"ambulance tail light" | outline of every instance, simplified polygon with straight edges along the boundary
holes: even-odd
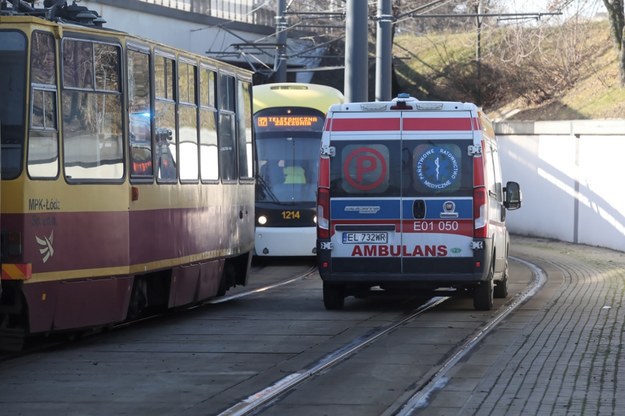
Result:
[[[330,212],[329,208],[330,198],[330,193],[329,189],[325,188],[319,188],[318,192],[317,201],[317,237],[320,239],[330,239],[330,234],[329,230],[330,228]]]
[[[328,157],[321,157],[319,162],[318,185],[319,188],[329,188],[330,182],[329,177],[330,165],[330,161]]]
[[[488,202],[487,189],[484,187],[479,187],[474,189],[473,200],[474,224],[474,238],[487,238],[488,232]]]

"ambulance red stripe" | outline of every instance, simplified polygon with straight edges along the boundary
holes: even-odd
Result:
[[[464,118],[404,118],[403,123],[404,131],[473,131],[474,122],[477,126],[477,121],[473,118],[462,117]]]
[[[463,118],[359,118],[335,118],[331,120],[330,127],[331,131],[396,131],[400,130],[401,121],[403,121],[403,131],[472,131],[479,128],[479,121],[474,118]]]
[[[397,116],[393,118],[336,118],[332,119],[331,127],[332,131],[398,131],[400,128],[400,120]]]

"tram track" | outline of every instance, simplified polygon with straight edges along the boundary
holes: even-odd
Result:
[[[262,413],[277,403],[297,387],[321,373],[329,371],[339,363],[349,359],[360,351],[401,327],[432,310],[451,298],[444,296],[435,296],[401,319],[381,328],[377,328],[323,357],[309,366],[288,375],[221,412],[218,416],[242,416]],[[510,259],[529,268],[533,276],[531,284],[523,291],[506,302],[488,321],[476,328],[472,334],[459,344],[450,354],[448,359],[433,368],[418,380],[387,408],[382,416],[408,416],[413,414],[420,408],[426,406],[429,396],[436,390],[444,387],[449,372],[506,317],[535,294],[546,282],[546,274],[538,265],[516,257],[510,257]]]
[[[252,289],[243,291],[243,292],[221,297],[208,300],[199,305],[193,306],[192,308],[200,307],[209,304],[218,304],[260,293],[299,281],[300,280],[309,277],[317,271],[317,266],[313,266],[303,273],[279,282],[266,285]]]
[[[251,289],[247,289],[243,288],[239,291],[233,290],[238,293],[215,298],[180,309],[174,309],[123,322],[105,327],[81,331],[55,334],[48,336],[43,335],[35,336],[25,342],[24,347],[17,351],[0,351],[0,363],[37,353],[48,351],[56,348],[60,348],[72,342],[82,340],[108,332],[136,325],[179,313],[185,310],[191,310],[203,307],[209,305],[221,304],[250,296],[290,284],[309,277],[315,273],[317,269],[316,266],[312,266],[305,271],[280,281],[274,283],[262,285]]]
[[[278,381],[274,384],[256,393],[219,414],[219,416],[241,416],[251,414],[260,410],[273,400],[286,393],[295,386],[346,359],[380,338],[406,323],[425,313],[448,299],[448,297],[433,297],[427,302],[419,307],[412,313],[406,317],[383,328],[374,330],[355,340],[341,348],[322,358],[310,367],[291,374]]]
[[[337,312],[323,310],[318,276],[313,266],[299,262],[272,262],[270,267],[255,268],[251,284],[231,289],[226,296],[210,300],[178,314],[173,313],[163,319],[145,318],[145,324],[122,331],[109,331],[101,337],[92,337],[28,356],[2,365],[8,387],[22,385],[31,371],[40,371],[43,376],[29,381],[36,390],[51,392],[36,403],[41,407],[58,402],[70,404],[78,411],[86,411],[92,405],[106,402],[107,413],[158,414],[184,414],[190,416],[267,414],[272,415],[300,413],[359,415],[397,415],[403,408],[419,410],[413,404],[427,403],[428,396],[446,383],[446,372],[453,370],[456,361],[463,361],[458,350],[468,350],[488,333],[488,325],[496,326],[495,310],[482,313],[472,311],[470,298],[445,297],[445,292],[423,304],[423,297],[374,291],[369,298],[350,299],[345,310]],[[511,313],[520,294],[538,274],[519,259],[512,259],[513,282],[508,302],[498,301],[497,311]],[[137,376],[145,380],[137,399],[109,401],[110,396],[125,397],[136,384]],[[90,387],[88,401],[79,403],[67,392],[82,388],[86,380]],[[7,409],[23,410],[25,401],[18,396],[6,396]],[[67,379],[62,392],[48,380]],[[115,385],[108,382],[111,376],[117,378]]]
[[[382,416],[409,416],[413,414],[419,409],[427,405],[428,398],[434,391],[443,387],[446,383],[449,373],[457,363],[461,360],[505,318],[522,304],[537,293],[546,281],[546,274],[538,265],[513,256],[509,258],[530,268],[534,277],[532,284],[517,296],[509,300],[491,320],[480,328],[453,352],[452,356],[425,378],[417,384],[415,388],[405,393],[404,397],[399,401],[400,406],[396,403]]]

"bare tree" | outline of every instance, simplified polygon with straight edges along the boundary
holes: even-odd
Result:
[[[612,38],[618,51],[618,55],[620,78],[620,83],[621,87],[625,87],[625,38],[624,34],[625,24],[624,0],[603,0],[604,3],[607,10],[611,27]]]

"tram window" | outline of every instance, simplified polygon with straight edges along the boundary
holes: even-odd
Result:
[[[196,104],[195,93],[195,89],[196,67],[187,63],[181,62],[179,64],[179,75],[178,79],[179,85],[179,102],[184,103]]]
[[[215,107],[215,84],[216,76],[215,71],[211,70],[207,68],[201,68],[200,75],[200,97],[199,104],[204,107]]]
[[[223,181],[237,180],[237,160],[235,114],[235,77],[225,74],[219,74],[218,97],[219,119],[218,137],[219,147],[219,158],[220,175]]]
[[[181,180],[198,180],[198,156],[197,133],[197,111],[195,106],[181,104],[179,108],[179,124],[180,146],[180,176]]]
[[[102,44],[94,43],[95,67],[95,74],[96,90],[103,91],[119,91],[119,69],[118,48],[112,45]]]
[[[36,178],[55,178],[58,174],[58,137],[56,119],[56,90],[32,89],[32,98],[31,127],[29,131],[28,154],[28,172],[31,177]]]
[[[58,147],[56,71],[55,60],[56,51],[54,38],[51,33],[41,32],[34,32],[32,37],[31,52],[31,99],[30,126],[28,138],[28,173],[31,178],[55,178],[59,173],[58,161],[59,154]]]
[[[202,180],[206,180],[211,181],[219,179],[219,167],[218,144],[216,126],[216,111],[211,109],[201,108],[200,113],[200,172]]]
[[[55,55],[56,50],[54,38],[50,33],[42,32],[34,32],[32,37],[31,62],[31,83],[37,84],[56,85],[56,80]]]
[[[217,126],[215,106],[215,96],[216,74],[214,70],[206,67],[201,67],[200,72],[200,88],[199,93],[200,115],[200,176],[203,181],[215,181],[219,179],[219,158],[217,134],[216,126]]]
[[[235,136],[236,132],[235,127],[235,119],[234,114],[228,113],[219,113],[219,135],[218,139],[219,143],[219,156],[220,172],[222,180],[226,181],[231,180],[236,180],[236,146]]]
[[[155,61],[156,102],[155,111],[155,154],[157,178],[159,182],[171,182],[176,181],[177,177],[177,141],[175,120],[176,114],[176,108],[174,100],[174,85],[175,80],[174,69],[174,60],[163,56],[156,56]]]
[[[174,100],[174,87],[175,83],[174,70],[174,60],[166,57],[157,55],[155,58],[155,88],[157,97],[170,100]]]
[[[98,44],[88,41],[65,39],[63,43],[63,60],[64,88],[62,98],[64,162],[65,172],[68,180],[85,180],[122,179],[124,172],[123,168],[122,103],[121,94],[117,91],[113,80],[119,80],[120,62],[120,46]],[[106,87],[109,92],[95,91],[94,78],[97,71],[110,82]],[[106,54],[106,65],[98,64],[107,68],[95,68],[94,50],[98,51],[98,55]],[[109,72],[113,70],[117,72],[114,76]]]
[[[175,104],[172,102],[157,100],[156,104],[155,131],[155,145],[157,177],[159,181],[175,181],[177,177],[176,156],[176,146],[177,140],[175,126]]]
[[[58,141],[56,132],[41,130],[31,130],[29,135],[28,158],[28,175],[34,178],[55,178],[58,174]]]
[[[63,103],[64,163],[66,176],[71,180],[88,179],[121,179],[123,175],[123,156],[121,95],[98,94],[78,91],[63,91]]]
[[[31,123],[31,127],[42,129],[51,129],[56,130],[56,90],[47,90],[34,88],[32,92],[32,102]]]
[[[180,179],[197,181],[199,172],[198,161],[198,140],[197,113],[195,89],[196,83],[196,66],[183,62],[179,62],[179,72],[178,83],[180,103],[178,112],[179,130]]]
[[[74,88],[93,89],[93,43],[89,42],[70,39],[65,39],[63,43],[63,79],[65,88]]]
[[[252,113],[251,94],[251,86],[249,82],[239,81],[239,85],[237,101],[238,131],[239,167],[239,178],[251,178],[253,175],[253,160],[252,137],[251,128],[252,124],[251,117]]]
[[[128,78],[129,112],[130,158],[131,162],[130,173],[132,178],[149,178],[153,175],[152,158],[151,123],[152,110],[150,100],[150,58],[148,54],[132,50],[128,50]]]
[[[21,172],[22,167],[21,163],[24,143],[24,111],[27,89],[25,84],[27,71],[26,62],[26,38],[22,33],[10,31],[0,31],[0,65],[2,76],[0,76],[0,131],[2,159],[1,164],[1,173],[2,179],[9,179],[16,178]]]
[[[219,79],[219,88],[218,92],[219,102],[219,109],[222,110],[235,111],[235,78],[232,76],[224,74],[220,74]]]

